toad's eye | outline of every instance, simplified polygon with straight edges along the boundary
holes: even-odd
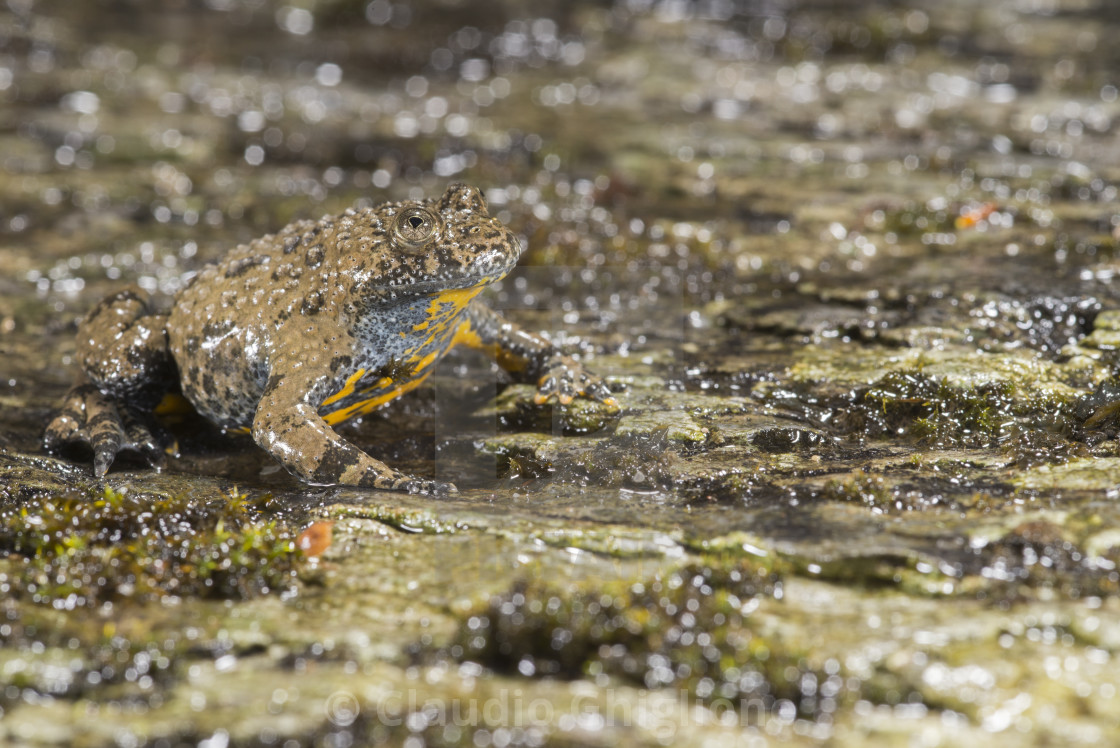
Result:
[[[394,238],[402,244],[413,247],[419,247],[431,241],[437,234],[438,221],[433,212],[420,206],[403,210],[395,219],[393,227]]]

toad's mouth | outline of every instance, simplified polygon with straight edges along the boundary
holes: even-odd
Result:
[[[510,270],[504,269],[500,272],[496,272],[483,275],[475,275],[446,278],[435,278],[403,285],[397,285],[387,284],[376,287],[376,291],[383,296],[390,299],[400,297],[413,298],[423,296],[435,296],[445,292],[459,292],[472,290],[476,293],[507,275]]]
[[[398,257],[396,266],[369,273],[357,285],[360,294],[363,286],[376,295],[387,300],[429,296],[444,290],[484,287],[506,276],[516,265],[520,255],[520,248],[516,239],[511,237],[500,246],[454,245],[451,249],[439,250],[431,248],[426,251],[411,253],[406,258]]]

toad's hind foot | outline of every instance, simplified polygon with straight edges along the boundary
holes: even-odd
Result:
[[[437,497],[442,497],[458,493],[457,487],[451,483],[413,477],[396,471],[392,471],[379,475],[370,475],[362,480],[358,485],[386,490],[390,490]]]
[[[106,396],[93,385],[86,383],[74,387],[67,395],[59,414],[47,425],[43,438],[44,447],[50,452],[59,452],[66,444],[86,444],[93,450],[94,472],[97,478],[103,478],[119,452],[127,450],[138,452],[153,466],[159,468],[163,466],[166,454],[165,445],[171,442],[164,431],[152,422]]]

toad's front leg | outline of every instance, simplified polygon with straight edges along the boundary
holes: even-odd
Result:
[[[597,401],[616,411],[618,404],[606,382],[585,368],[576,360],[563,354],[545,338],[522,329],[475,299],[467,308],[464,320],[457,331],[456,341],[485,352],[494,358],[499,365],[519,381],[536,383],[538,388],[535,400],[538,404],[554,398],[565,406],[578,396]]]
[[[257,406],[251,430],[254,441],[291,472],[309,483],[320,485],[340,484],[424,494],[441,494],[457,490],[452,484],[418,478],[399,472],[367,454],[338,435],[318,414],[315,399],[316,389],[300,377],[272,376]]]

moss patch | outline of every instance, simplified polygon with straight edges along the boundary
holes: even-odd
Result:
[[[91,606],[119,599],[147,600],[171,595],[242,599],[291,586],[302,555],[295,547],[292,534],[274,520],[261,518],[261,510],[270,497],[253,500],[234,494],[203,500],[196,497],[125,493],[106,488],[100,495],[87,488],[17,497],[0,486],[0,550],[10,554],[9,574],[0,574],[0,586],[6,595],[24,597],[60,608]]]
[[[845,688],[838,662],[814,663],[809,655],[758,631],[750,618],[762,598],[781,598],[782,580],[778,569],[754,559],[719,560],[712,558],[645,580],[578,589],[562,588],[539,581],[522,581],[465,615],[461,631],[450,653],[458,659],[478,662],[501,672],[569,678],[612,678],[649,688],[679,687],[703,701],[749,697],[770,701],[789,699],[804,716],[817,717],[832,711]]]
[[[843,426],[851,432],[873,437],[901,437],[937,448],[997,446],[1022,430],[1018,425],[1022,418],[1034,423],[1049,422],[1057,429],[1062,426],[1061,403],[1051,397],[1020,398],[1011,382],[993,381],[970,387],[960,387],[949,383],[946,379],[930,376],[917,369],[889,372],[869,386],[853,393],[851,406],[842,414]]]

